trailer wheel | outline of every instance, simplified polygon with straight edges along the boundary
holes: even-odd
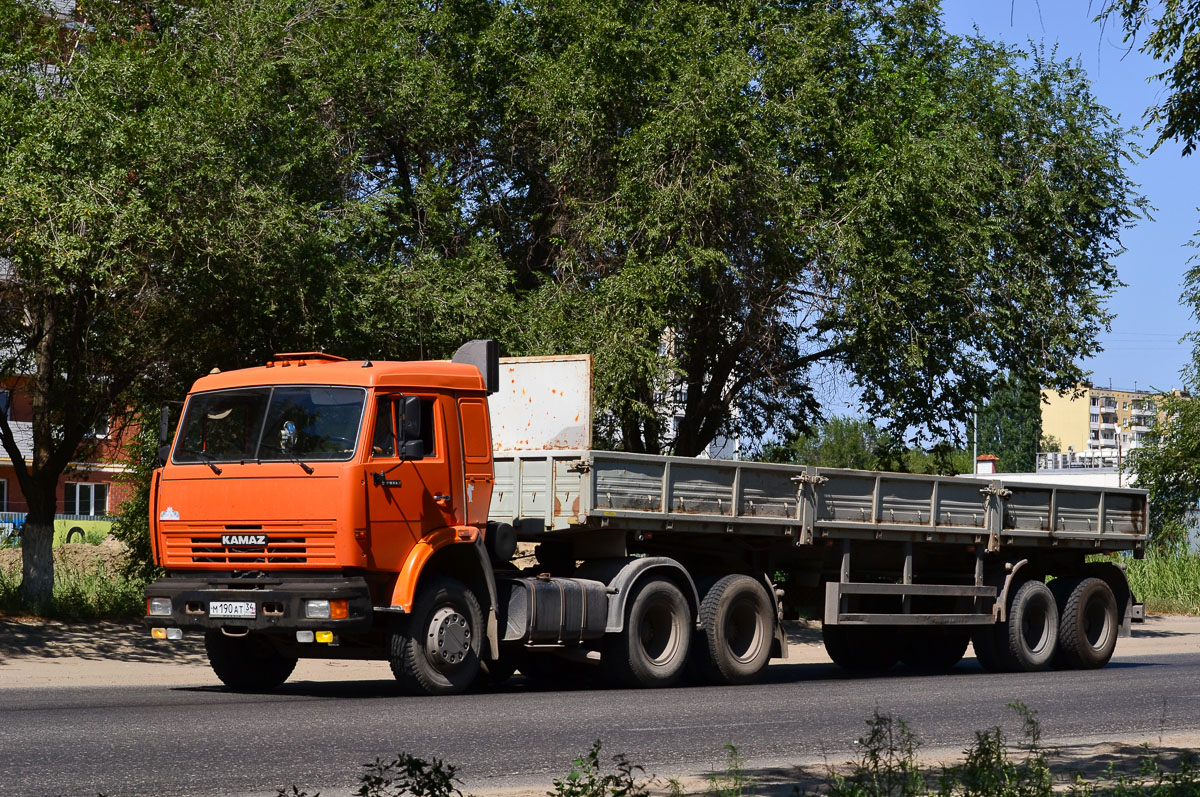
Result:
[[[228,687],[238,692],[265,692],[273,690],[286,681],[297,664],[297,657],[282,654],[269,639],[260,634],[250,633],[243,636],[228,637],[219,629],[211,629],[205,632],[205,648],[211,667],[219,679]]]
[[[393,674],[409,693],[430,695],[463,693],[471,686],[479,672],[482,619],[482,613],[476,596],[461,582],[450,578],[434,577],[418,591],[408,623],[390,635],[389,661]]]
[[[896,628],[888,626],[851,626],[822,624],[822,637],[826,651],[832,661],[840,667],[853,672],[882,672],[891,668],[899,660],[899,640]]]
[[[664,687],[673,685],[679,680],[688,657],[692,628],[691,610],[683,593],[671,581],[661,578],[650,578],[640,584],[627,603],[624,631],[605,640],[602,658],[612,675],[623,685],[638,687]]]
[[[1059,666],[1075,669],[1093,669],[1103,667],[1110,659],[1115,649],[1118,632],[1118,616],[1116,599],[1109,585],[1101,578],[1089,577],[1064,587],[1065,598],[1061,604],[1058,630]]]
[[[1031,580],[1021,585],[1011,600],[1008,612],[1008,619],[1003,628],[1006,634],[1007,653],[1014,669],[1021,671],[1037,671],[1047,669],[1056,653],[1058,636],[1059,617],[1057,604],[1049,587],[1041,581]]]
[[[912,670],[925,673],[942,673],[950,670],[963,658],[970,639],[970,634],[966,629],[954,627],[914,627],[901,630],[900,641],[901,659],[906,667]]]
[[[700,628],[696,635],[697,648],[693,653],[702,678],[713,683],[740,684],[753,682],[768,663],[773,636],[774,608],[772,600],[758,581],[747,575],[734,574],[722,577],[709,589],[701,603],[699,615]]]

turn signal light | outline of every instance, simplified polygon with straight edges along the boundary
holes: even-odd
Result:
[[[330,608],[330,619],[345,619],[349,617],[348,608],[348,600],[332,600],[329,602]]]

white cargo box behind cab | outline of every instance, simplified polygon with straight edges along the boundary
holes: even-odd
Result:
[[[584,450],[592,448],[592,355],[568,355],[564,356],[500,358],[499,390],[489,397],[493,451]]]

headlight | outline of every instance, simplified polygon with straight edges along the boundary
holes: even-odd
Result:
[[[172,613],[172,603],[170,598],[150,598],[147,602],[147,609],[148,615],[155,616],[170,616]]]
[[[311,619],[330,619],[330,602],[327,600],[307,600],[304,605],[305,617]]]

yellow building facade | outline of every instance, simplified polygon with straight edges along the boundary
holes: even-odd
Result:
[[[1148,391],[1099,388],[1089,385],[1081,385],[1079,395],[1044,390],[1041,411],[1043,437],[1052,436],[1058,440],[1060,453],[1105,449],[1131,450],[1141,445],[1157,415],[1156,394]]]

